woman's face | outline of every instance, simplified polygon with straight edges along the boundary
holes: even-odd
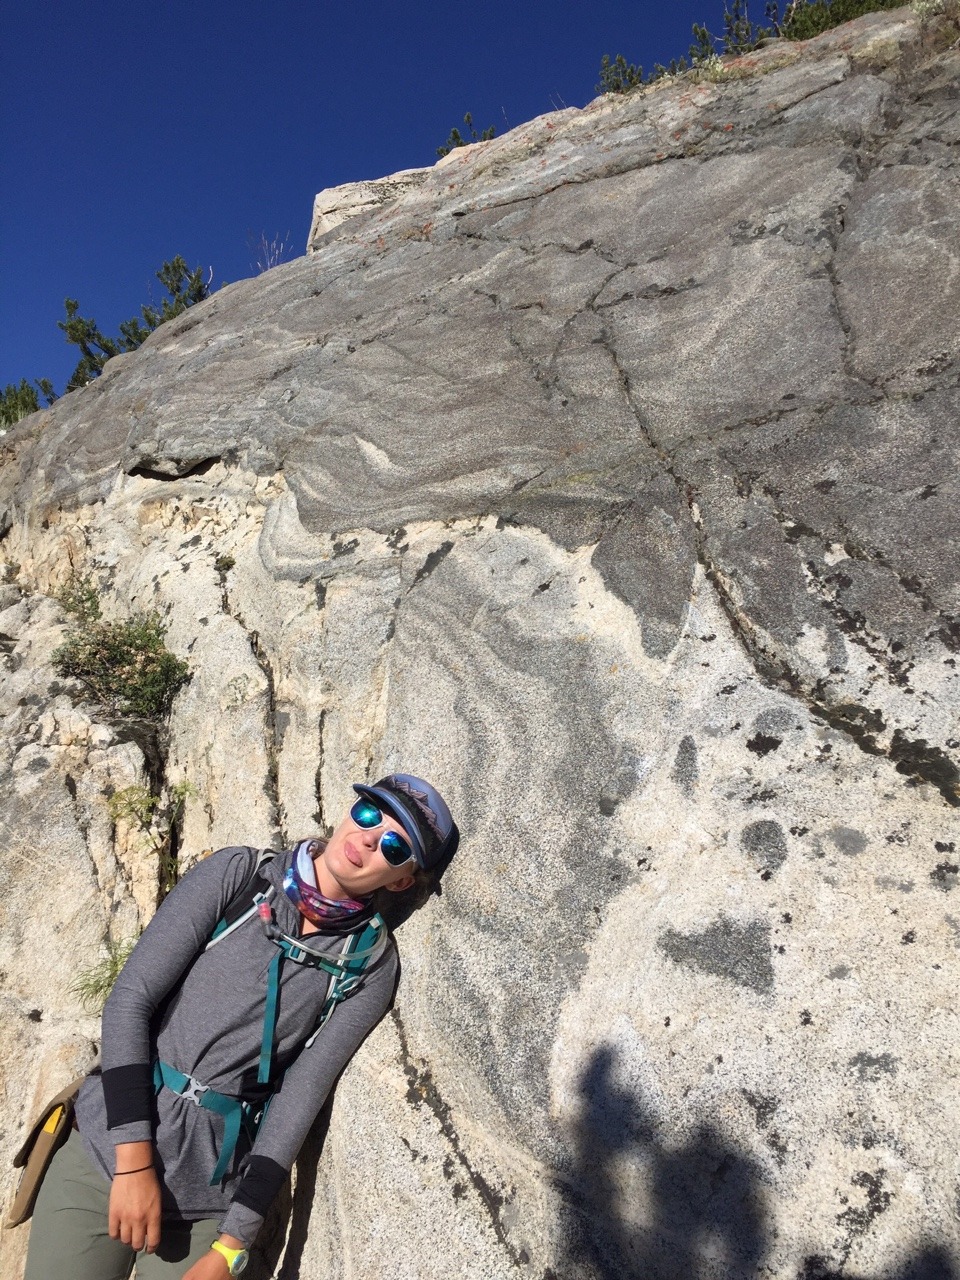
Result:
[[[416,864],[413,860],[397,868],[387,862],[379,848],[380,837],[388,830],[394,831],[410,843],[401,824],[384,811],[381,825],[371,829],[361,828],[348,815],[331,836],[324,851],[315,860],[318,887],[325,896],[337,899],[345,897],[357,898],[370,894],[381,887],[400,892],[413,884]]]

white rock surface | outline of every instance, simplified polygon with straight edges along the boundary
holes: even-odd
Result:
[[[960,1275],[956,993],[960,982],[958,657],[960,340],[957,27],[902,11],[872,15],[802,46],[771,45],[712,80],[687,79],[542,118],[449,161],[342,227],[308,257],[227,289],[159,331],[98,381],[10,432],[0,447],[0,552],[13,566],[1,594],[3,913],[3,1160],[26,1124],[22,1102],[51,1091],[91,1053],[97,1030],[69,995],[70,974],[150,915],[157,870],[109,828],[107,790],[148,778],[149,760],[54,679],[49,660],[65,621],[50,597],[74,567],[97,578],[109,617],[157,609],[194,678],[175,700],[163,761],[165,783],[195,782],[181,833],[184,865],[218,843],[283,841],[335,822],[355,781],[401,767],[432,777],[449,797],[465,837],[440,894],[398,927],[404,974],[394,1010],[363,1047],[298,1165],[289,1216],[267,1230],[259,1275],[354,1280],[526,1277],[536,1280],[935,1280]],[[64,893],[38,899],[31,870],[38,847]],[[0,1277],[17,1276],[24,1232],[3,1236]]]
[[[315,198],[310,232],[307,243],[307,253],[316,252],[321,246],[326,235],[347,221],[361,214],[374,211],[422,184],[429,170],[425,169],[410,169],[400,171],[380,179],[347,183],[320,191]]]

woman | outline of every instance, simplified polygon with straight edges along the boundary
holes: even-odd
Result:
[[[102,1071],[87,1077],[77,1102],[77,1129],[51,1163],[34,1212],[25,1280],[49,1280],[69,1265],[70,1280],[127,1280],[136,1259],[138,1279],[220,1280],[243,1272],[248,1250],[335,1078],[391,1003],[398,969],[396,946],[372,903],[378,889],[401,893],[441,869],[455,850],[459,834],[446,804],[429,782],[399,773],[370,786],[354,785],[359,799],[328,841],[302,841],[292,851],[267,858],[247,847],[222,848],[193,869],[166,898],[125,965],[103,1012]]]

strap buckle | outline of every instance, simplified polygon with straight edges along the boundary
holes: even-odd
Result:
[[[288,959],[295,963],[301,964],[308,954],[305,949],[293,943],[283,935],[283,944],[281,948]]]
[[[180,1096],[186,1100],[194,1102],[198,1106],[202,1106],[202,1095],[209,1091],[209,1086],[203,1084],[191,1076],[187,1078],[187,1084]]]

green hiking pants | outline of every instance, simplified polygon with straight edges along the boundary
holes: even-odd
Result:
[[[78,1133],[73,1129],[66,1143],[54,1156],[39,1192],[33,1213],[24,1280],[50,1280],[61,1275],[72,1280],[128,1280],[136,1262],[136,1280],[178,1280],[205,1254],[219,1234],[216,1219],[162,1226],[161,1242],[155,1254],[136,1253],[128,1246],[108,1235],[108,1209],[110,1184],[92,1167]]]

